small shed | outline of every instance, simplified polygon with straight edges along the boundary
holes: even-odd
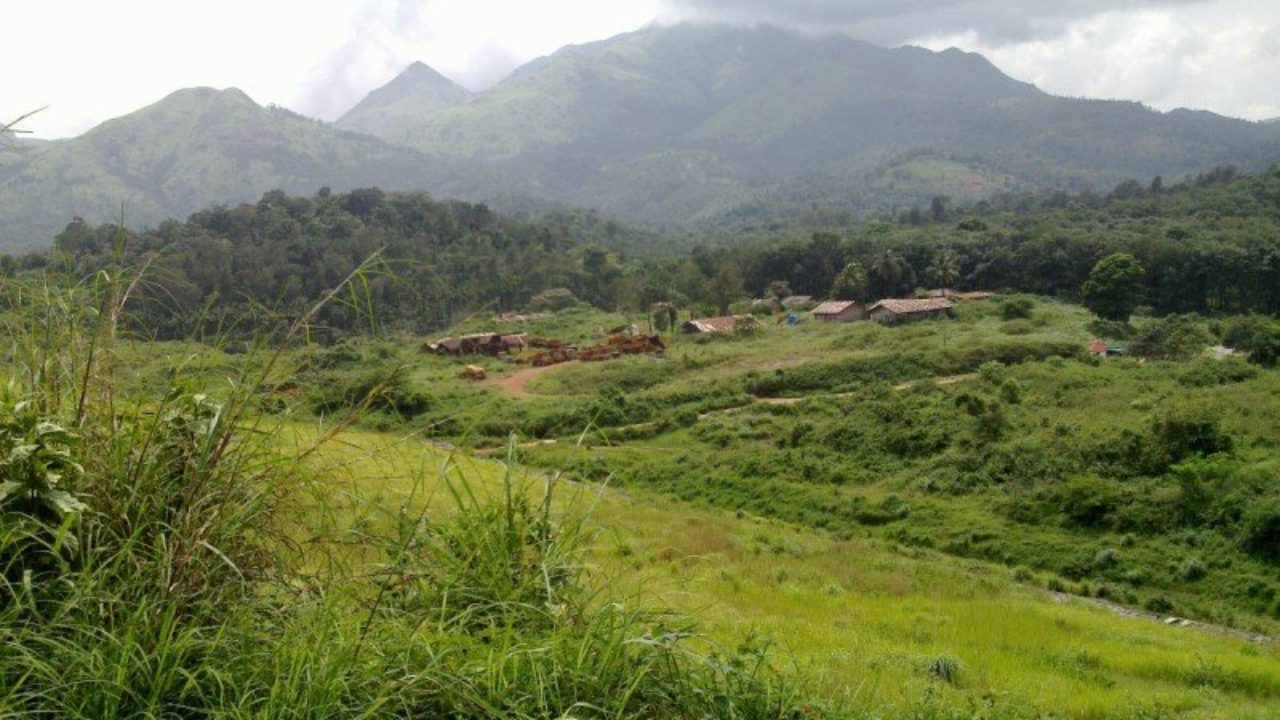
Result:
[[[871,319],[884,324],[895,324],[939,317],[948,315],[955,307],[953,303],[948,300],[940,298],[931,298],[927,299],[885,299],[874,304],[868,311],[868,315]]]
[[[681,326],[681,331],[686,334],[697,334],[734,333],[739,321],[746,316],[731,315],[711,318],[694,319],[686,322]]]
[[[496,354],[497,349],[501,347],[501,337],[496,333],[477,333],[463,336],[458,339],[461,354]]]
[[[855,301],[826,301],[817,306],[811,313],[816,320],[827,322],[850,322],[867,319],[867,309],[863,304]]]
[[[452,356],[460,354],[461,350],[460,342],[450,337],[446,337],[436,341],[427,343],[423,347],[424,351],[440,355],[447,355]]]
[[[772,297],[752,299],[751,310],[754,313],[774,314],[785,310],[784,306],[776,299]]]
[[[952,299],[956,299],[970,301],[984,300],[994,297],[996,293],[988,291],[969,291],[965,292],[957,293],[951,296]]]
[[[502,335],[500,339],[503,351],[509,354],[517,353],[526,348],[528,344],[524,333],[510,334]]]

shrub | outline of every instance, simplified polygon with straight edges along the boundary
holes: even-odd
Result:
[[[1002,323],[999,327],[1000,332],[1006,335],[1015,336],[1027,335],[1032,333],[1034,328],[1030,322],[1026,320],[1013,320]]]
[[[955,657],[948,655],[941,655],[936,657],[928,658],[923,661],[924,670],[932,677],[952,685],[958,683],[963,667],[962,663]]]
[[[1016,380],[1009,378],[1000,385],[999,394],[1000,400],[1009,405],[1016,405],[1020,403],[1022,398],[1022,387]]]
[[[982,381],[992,386],[998,386],[1006,380],[1007,376],[1007,365],[998,361],[990,361],[982,364],[978,369],[979,375]]]
[[[1204,578],[1207,574],[1207,569],[1203,563],[1195,559],[1187,559],[1178,567],[1178,574],[1182,579],[1190,582],[1194,582]]]
[[[539,293],[531,298],[528,304],[529,310],[554,312],[577,306],[584,305],[581,301],[577,299],[571,290],[564,288],[554,288]]]
[[[1271,562],[1280,562],[1280,499],[1274,497],[1263,501],[1252,503],[1245,513],[1241,527],[1242,546],[1249,552]]]
[[[1096,476],[1088,475],[1073,478],[1063,483],[1056,493],[1060,511],[1074,524],[1087,527],[1098,527],[1105,523],[1109,516],[1119,504],[1122,494],[1115,482]]]
[[[1145,470],[1154,474],[1163,472],[1173,465],[1185,459],[1196,456],[1206,456],[1231,450],[1232,438],[1220,428],[1216,414],[1206,406],[1174,404],[1153,416],[1148,436],[1142,440],[1134,454],[1144,456],[1146,464]]]
[[[1000,304],[1000,312],[1001,318],[1007,321],[1031,319],[1035,305],[1034,301],[1030,298],[1021,296],[1015,296],[1003,300]]]
[[[79,537],[72,531],[86,505],[70,491],[85,472],[76,457],[80,447],[79,440],[53,417],[42,415],[30,400],[21,397],[12,383],[0,392],[0,584],[0,609],[15,600],[35,583],[42,586],[69,570],[79,548]]]
[[[1259,371],[1243,359],[1236,357],[1230,357],[1220,360],[1205,358],[1196,362],[1178,377],[1179,384],[1190,387],[1209,387],[1239,383],[1256,377]]]
[[[1100,570],[1104,570],[1114,567],[1118,562],[1118,555],[1116,550],[1112,548],[1107,548],[1097,552],[1094,557],[1093,566]]]
[[[1151,321],[1139,330],[1130,347],[1130,352],[1136,356],[1149,359],[1174,360],[1189,360],[1197,356],[1213,343],[1213,337],[1199,319],[1190,315],[1174,315],[1163,319]]]
[[[1224,344],[1249,353],[1249,361],[1267,367],[1275,366],[1280,359],[1280,327],[1270,318],[1260,315],[1250,315],[1231,318],[1224,323],[1222,337]]]
[[[364,406],[373,411],[390,413],[401,418],[411,418],[429,411],[433,403],[429,396],[411,388],[407,371],[402,366],[391,369],[377,369],[361,371],[353,375],[332,376],[326,381],[319,382],[312,396],[312,408],[315,413],[328,414],[357,408]]]
[[[1134,327],[1127,322],[1123,322],[1099,319],[1092,321],[1088,324],[1089,331],[1097,337],[1114,340],[1127,340],[1133,337],[1136,331]]]

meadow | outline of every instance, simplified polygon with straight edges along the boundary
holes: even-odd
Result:
[[[458,383],[456,361],[387,350],[386,367],[400,368],[404,389],[424,401],[411,417],[386,412],[368,425],[416,432],[466,448],[492,452],[513,430],[522,439],[521,460],[580,478],[659,490],[682,500],[777,518],[851,537],[868,533],[913,545],[999,562],[1048,586],[1264,631],[1275,627],[1276,575],[1266,548],[1269,503],[1274,502],[1276,375],[1235,358],[1164,361],[1086,358],[1091,318],[1077,306],[1041,300],[1030,319],[1005,320],[996,301],[965,306],[956,319],[886,329],[875,324],[768,326],[751,338],[674,338],[664,358],[639,357],[533,371],[498,360],[486,361],[493,383]],[[588,313],[579,326],[602,327],[622,319]],[[1249,521],[1258,527],[1256,539],[1239,535]],[[340,369],[327,383],[342,384]]]
[[[433,357],[413,335],[310,345],[296,322],[273,344],[146,342],[117,338],[110,311],[123,288],[104,277],[105,288],[24,288],[5,316],[13,378],[5,402],[6,480],[29,489],[5,493],[0,716],[203,717],[1269,718],[1280,700],[1280,653],[1275,642],[1276,563],[1266,555],[1267,526],[1249,524],[1274,495],[1276,373],[1235,359],[1150,362],[1085,358],[1092,317],[1074,305],[1034,298],[1029,318],[1006,319],[1000,301],[962,306],[956,318],[901,327],[768,323],[750,337],[671,337],[666,354],[539,370],[500,359]],[[579,307],[518,329],[586,341],[629,318]],[[478,383],[457,377],[464,363],[480,362],[491,378]],[[80,292],[104,292],[104,304],[81,302]],[[485,327],[480,317],[454,332]]]
[[[834,534],[754,515],[701,508],[644,490],[595,485],[561,486],[562,512],[582,517],[593,542],[587,560],[592,582],[611,589],[618,601],[675,612],[696,622],[704,646],[714,648],[769,642],[774,671],[804,678],[810,691],[860,717],[1266,718],[1272,714],[1280,687],[1277,647],[1213,629],[1170,627],[1155,618],[1123,616],[1090,601],[1031,588],[1000,566],[872,538],[841,539]],[[451,503],[444,489],[426,490],[412,482],[423,470],[455,463],[484,490],[500,492],[505,461],[464,459],[420,439],[370,431],[348,431],[315,460],[322,487],[345,494],[362,507],[396,507],[417,502],[444,512]],[[525,468],[534,480],[529,491],[541,492],[546,476]],[[298,436],[310,437],[320,430],[306,427]]]

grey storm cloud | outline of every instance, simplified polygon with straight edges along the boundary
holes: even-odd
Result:
[[[1106,12],[1203,4],[1206,0],[774,0],[663,0],[664,12],[675,17],[736,23],[766,23],[814,31],[839,31],[861,39],[884,44],[895,44],[925,36],[973,31],[984,44],[999,45],[1055,36],[1072,22]]]

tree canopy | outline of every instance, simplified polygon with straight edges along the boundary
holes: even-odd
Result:
[[[1145,270],[1140,262],[1130,253],[1114,253],[1097,261],[1081,289],[1082,301],[1086,307],[1103,319],[1126,322],[1142,299]]]

